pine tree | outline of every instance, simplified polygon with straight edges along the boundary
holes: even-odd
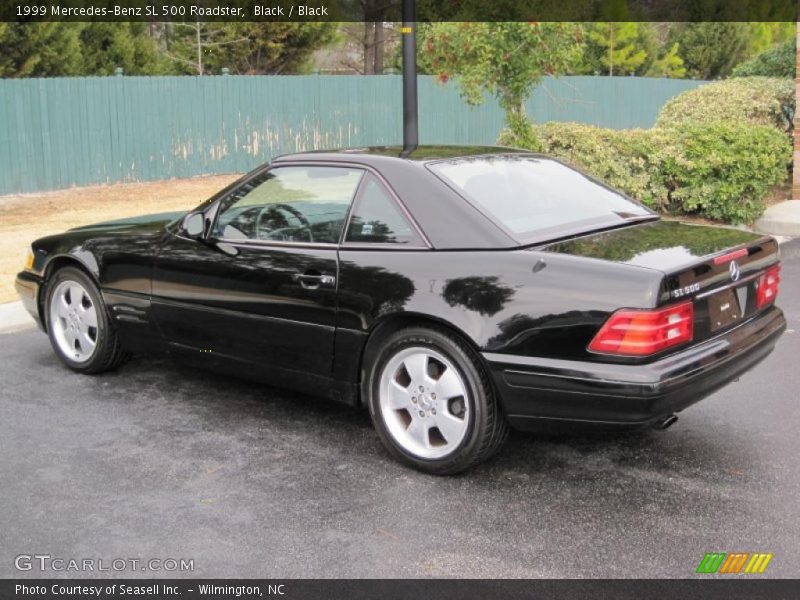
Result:
[[[656,77],[683,78],[687,72],[679,53],[679,45],[676,41],[666,52],[652,63],[648,69],[647,74],[649,76]]]
[[[642,48],[637,46],[637,42],[640,38],[640,24],[635,22],[610,22],[606,23],[596,23],[588,32],[588,39],[599,47],[601,51],[599,58],[600,63],[604,66],[608,75],[633,73],[644,63],[647,57],[647,52]]]
[[[146,24],[137,22],[96,22],[87,25],[81,32],[80,39],[83,50],[84,62],[81,70],[84,75],[112,75],[119,66],[126,75],[157,75],[177,72],[176,68],[158,52],[156,41],[150,36]]]
[[[715,79],[729,75],[733,67],[742,60],[748,41],[748,24],[737,22],[701,22],[697,23],[686,23],[675,31],[672,39],[679,43],[681,57],[685,65],[688,76],[700,79]]]
[[[45,23],[5,23],[0,30],[0,77],[18,78],[23,77],[40,77],[76,75],[81,73],[83,59],[79,35],[85,24],[77,23],[43,22]]]
[[[166,54],[183,72],[193,74],[219,73],[223,68],[228,68],[232,74],[286,74],[302,72],[315,50],[331,42],[336,36],[336,24],[323,22],[284,23],[278,22],[230,22],[210,23],[197,22],[193,23],[173,23],[169,32]]]

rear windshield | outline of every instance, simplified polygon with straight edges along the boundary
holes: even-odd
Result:
[[[490,217],[499,222],[521,240],[542,238],[562,233],[569,234],[595,228],[609,227],[623,222],[655,216],[653,212],[623,195],[554,160],[535,156],[506,156],[495,157],[475,157],[433,163],[429,166],[435,173],[453,185],[464,196]]]

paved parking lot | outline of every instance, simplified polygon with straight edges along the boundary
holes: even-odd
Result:
[[[21,573],[14,569],[14,556],[38,553],[64,558],[190,558],[199,577],[690,577],[706,551],[774,552],[767,575],[796,578],[800,572],[800,468],[797,461],[800,411],[800,241],[783,246],[784,266],[780,303],[787,314],[790,329],[767,361],[732,385],[682,414],[678,424],[666,432],[548,437],[515,434],[495,461],[459,477],[435,479],[396,465],[382,449],[364,412],[159,361],[137,359],[115,374],[96,377],[75,376],[58,364],[44,335],[34,331],[0,337],[0,577],[42,575],[37,570]],[[160,574],[125,571],[121,575],[154,577]]]

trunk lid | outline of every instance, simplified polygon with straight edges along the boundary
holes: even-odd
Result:
[[[694,306],[694,331],[693,342],[699,342],[750,318],[757,312],[756,303],[757,284],[759,277],[769,266],[778,262],[778,246],[774,238],[735,229],[712,227],[661,220],[590,235],[549,245],[542,250],[620,263],[660,271],[663,277],[655,307],[690,299]]]

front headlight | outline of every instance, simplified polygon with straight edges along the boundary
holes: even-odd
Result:
[[[32,248],[28,248],[27,256],[26,257],[24,269],[29,271],[33,271],[34,258],[34,254]]]

